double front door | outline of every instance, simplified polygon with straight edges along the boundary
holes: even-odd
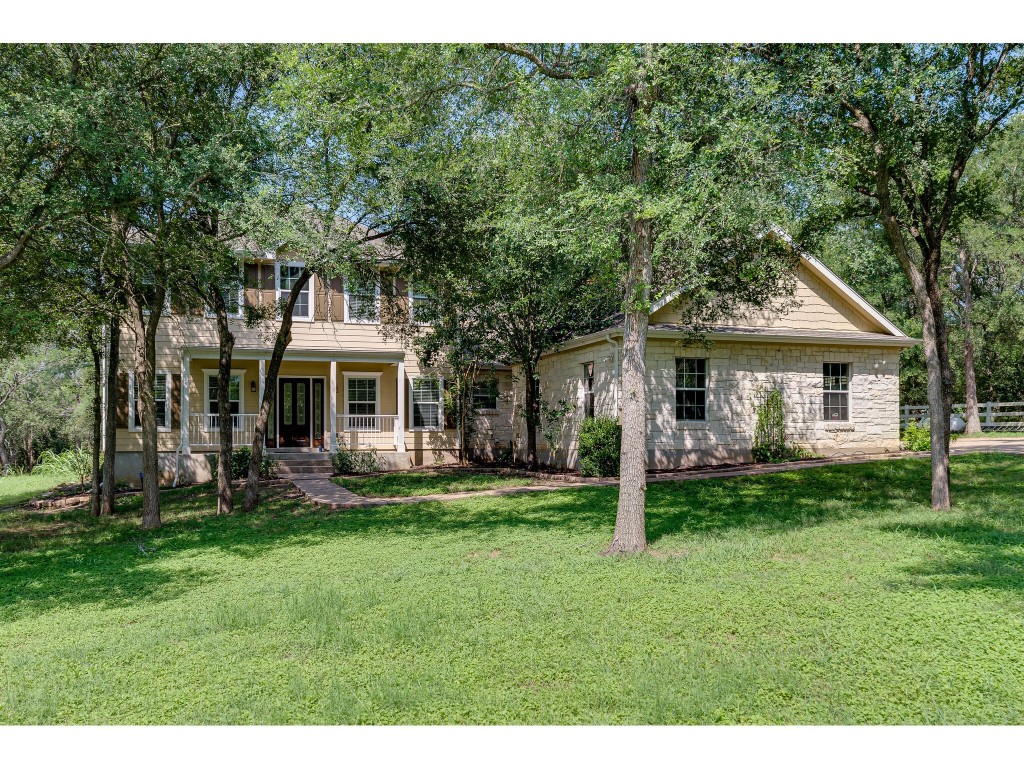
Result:
[[[324,424],[324,379],[307,377],[283,377],[278,379],[277,415],[276,420],[279,447],[302,448],[318,448],[323,446]]]

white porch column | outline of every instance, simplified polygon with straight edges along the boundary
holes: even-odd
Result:
[[[181,391],[180,414],[181,427],[180,442],[182,455],[190,455],[190,409],[189,405],[190,391],[190,356],[187,352],[182,354],[181,367]]]
[[[338,446],[337,435],[337,361],[331,359],[329,373],[329,400],[330,418],[329,422],[330,428],[330,449],[332,452],[336,451]]]
[[[265,390],[265,358],[259,358],[258,363],[258,397],[256,413],[258,414],[261,408]],[[266,439],[264,436],[264,447],[266,447]],[[277,418],[276,413],[273,414],[273,418]]]
[[[406,385],[405,376],[405,365],[404,360],[397,363],[397,416],[395,422],[395,443],[396,451],[400,452],[404,451],[405,411],[406,410],[405,403]]]

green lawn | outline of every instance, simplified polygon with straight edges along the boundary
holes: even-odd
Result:
[[[334,477],[333,481],[362,496],[392,498],[430,495],[534,485],[533,478],[497,473],[483,473],[452,470],[392,473],[361,477]]]
[[[92,523],[85,513],[0,515],[0,722],[22,723],[1022,723],[1024,714],[1024,457],[977,454],[953,459],[955,512],[934,513],[927,507],[928,469],[925,460],[909,459],[751,477],[652,484],[649,490],[650,555],[616,559],[598,556],[611,537],[617,489],[605,487],[330,512],[313,511],[294,498],[277,497],[258,515],[214,518],[206,488],[165,492],[166,528],[142,534],[132,518]],[[126,514],[138,515],[138,497],[123,500]]]
[[[15,505],[34,498],[47,491],[59,485],[70,482],[77,482],[78,478],[67,476],[40,474],[29,474],[25,475],[15,475],[4,477],[0,476],[0,508]]]

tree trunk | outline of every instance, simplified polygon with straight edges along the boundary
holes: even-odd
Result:
[[[980,416],[978,402],[974,357],[975,351],[973,335],[972,308],[972,289],[973,271],[969,256],[965,248],[961,248],[959,253],[961,261],[964,296],[962,323],[962,329],[964,334],[965,370],[966,434],[981,433]]]
[[[299,294],[309,280],[310,272],[305,267],[293,286],[282,310],[281,324],[277,334],[266,378],[263,396],[255,427],[251,456],[246,485],[244,512],[249,513],[255,510],[258,500],[258,485],[267,425],[277,386],[277,380],[284,353],[291,341],[292,313]]]
[[[636,553],[646,550],[645,500],[647,463],[647,443],[646,339],[649,322],[649,300],[652,275],[651,242],[652,224],[648,219],[635,222],[627,287],[628,306],[625,316],[621,366],[622,391],[620,400],[622,424],[619,495],[614,537],[604,554]]]
[[[938,268],[941,258],[941,241],[929,247],[922,246],[922,258],[920,267],[911,257],[898,218],[894,213],[890,195],[888,157],[881,151],[875,181],[879,207],[879,220],[885,231],[891,247],[911,285],[922,321],[923,348],[927,369],[927,388],[930,417],[931,459],[932,468],[931,487],[932,508],[938,510],[949,509],[951,505],[949,466],[949,421],[951,408],[952,378],[948,356],[948,335],[944,319]]]
[[[144,308],[136,296],[129,298],[135,329],[135,389],[142,425],[142,489],[143,505],[142,528],[146,530],[158,528],[161,524],[159,500],[158,433],[156,418],[154,388],[156,347],[155,337],[164,302],[165,290],[162,285],[157,285],[153,305],[148,315],[144,314]]]
[[[946,378],[943,374],[941,347],[943,342],[943,332],[940,326],[941,321],[935,317],[934,306],[926,297],[918,301],[921,305],[923,325],[922,329],[923,343],[927,369],[927,389],[930,418],[931,442],[931,494],[932,508],[938,510],[949,509],[951,505],[949,482],[949,406],[946,391]]]
[[[5,473],[11,467],[11,463],[6,446],[6,434],[7,426],[5,421],[1,415],[0,418],[0,469],[4,470]]]
[[[120,341],[120,323],[117,313],[111,315],[109,322],[106,380],[106,409],[104,429],[104,452],[101,509],[102,514],[112,515],[115,510],[115,498],[116,440],[118,396],[117,379],[119,365]]]
[[[233,499],[231,462],[233,447],[233,421],[230,409],[230,387],[232,356],[235,338],[230,329],[224,296],[215,284],[210,290],[217,319],[219,346],[219,355],[217,385],[218,401],[219,441],[218,472],[218,514],[231,514],[233,510]]]
[[[91,513],[97,517],[101,514],[101,473],[100,450],[102,438],[103,403],[102,384],[103,367],[102,362],[102,338],[91,332],[88,337],[93,359],[93,372],[94,376],[93,391],[93,435],[90,500],[91,504]]]
[[[527,464],[532,471],[537,471],[539,467],[539,460],[537,452],[537,429],[540,419],[540,402],[536,372],[533,361],[524,364],[525,387],[526,385],[525,399],[526,455]]]
[[[652,220],[641,214],[632,216],[627,280],[625,294],[624,331],[622,347],[621,376],[622,386],[621,403],[622,436],[620,452],[619,494],[614,535],[604,554],[626,554],[642,552],[647,547],[645,514],[647,458],[647,424],[646,347],[650,308],[650,288],[653,275],[652,257],[654,232]],[[641,147],[640,137],[634,137],[631,158],[632,184],[638,196],[642,196],[652,158],[651,154]],[[640,108],[649,113],[657,96],[657,91],[649,92],[642,71],[636,88],[630,95],[629,122],[633,124],[635,111]],[[652,45],[646,44],[645,66],[649,66],[653,53]]]

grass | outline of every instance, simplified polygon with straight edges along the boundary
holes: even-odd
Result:
[[[455,470],[423,471],[393,473],[361,477],[332,477],[334,482],[362,496],[390,498],[432,495],[533,485],[535,481],[531,478],[498,473],[471,472]]]
[[[213,517],[209,487],[164,492],[165,528],[148,534],[137,529],[138,497],[123,499],[123,515],[93,523],[85,512],[0,514],[0,723],[1021,723],[1024,719],[1024,457],[976,454],[952,459],[955,511],[929,510],[927,461],[908,459],[749,477],[652,484],[648,490],[650,554],[628,558],[600,557],[613,528],[617,489],[605,487],[349,510],[339,513],[313,510],[294,497],[278,493],[254,516]]]
[[[26,474],[23,475],[0,476],[0,508],[16,505],[32,499],[47,491],[65,483],[76,482],[79,478],[61,475],[39,474]]]
[[[961,435],[961,437],[972,438],[991,438],[996,437],[1017,438],[1024,437],[1024,432],[1016,431],[991,431],[987,432],[982,432],[968,433]]]

